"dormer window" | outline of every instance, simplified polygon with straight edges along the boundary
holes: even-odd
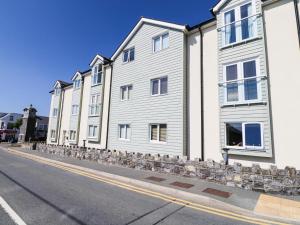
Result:
[[[232,44],[246,40],[255,37],[256,33],[256,27],[257,17],[254,12],[253,7],[251,2],[248,3],[237,7],[223,13],[223,26],[220,30],[222,31],[223,35],[223,44],[224,46]]]
[[[61,89],[57,88],[54,90],[54,94],[57,96],[60,95],[61,91]]]
[[[102,65],[98,64],[100,65],[96,65],[93,69],[92,82],[92,86],[97,85],[102,83]]]
[[[133,47],[134,48],[127,49],[123,51],[123,62],[125,63],[129,62],[134,61],[135,57],[135,48]]]
[[[81,84],[81,82],[78,78],[76,81],[75,79],[73,85],[74,89],[79,89]]]

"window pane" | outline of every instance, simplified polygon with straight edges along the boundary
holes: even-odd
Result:
[[[118,137],[123,138],[125,138],[126,133],[125,126],[126,125],[120,125],[120,136]]]
[[[129,125],[127,125],[126,134],[126,139],[130,139],[131,133],[131,129]]]
[[[169,34],[164,34],[162,37],[162,48],[164,49],[169,47]]]
[[[225,26],[225,44],[228,44],[236,42],[236,27],[235,23],[233,23],[235,20],[235,12],[236,11],[232,10],[226,13],[225,14],[225,25],[228,24],[228,26]]]
[[[158,130],[157,125],[151,125],[151,140],[157,140],[157,138]]]
[[[238,83],[229,83],[231,84],[227,84],[227,101],[229,102],[233,101],[237,101],[239,100],[238,89]]]
[[[130,50],[130,56],[129,61],[133,61],[135,56],[135,49],[133,48],[131,49]]]
[[[165,124],[160,124],[160,130],[159,137],[159,141],[166,142],[167,136],[167,125]]]
[[[90,138],[92,135],[92,126],[89,126],[89,130],[88,135]]]
[[[241,23],[242,31],[242,39],[246,39],[252,37],[253,37],[253,18],[246,18],[252,15],[252,4],[250,3],[245,5],[244,5],[240,7],[241,15],[241,19],[242,19]]]
[[[154,39],[154,52],[159,51],[161,47],[160,41],[160,37],[158,37]]]
[[[153,80],[152,83],[152,95],[154,95],[158,94],[158,92],[159,80]]]
[[[226,142],[227,146],[243,146],[242,128],[242,124],[240,123],[230,123],[226,124],[226,135],[227,139]]]
[[[233,65],[231,65],[226,67],[226,81],[236,80],[237,78],[238,73],[237,70],[237,64]]]
[[[262,146],[261,133],[261,129],[260,124],[245,124],[245,142],[246,146],[253,146],[260,147]]]
[[[128,87],[128,99],[132,98],[131,97],[132,87],[131,85],[129,86]]]
[[[249,79],[251,80],[246,80],[244,83],[245,100],[251,100],[258,99],[257,86],[257,80],[255,79]]]
[[[254,61],[251,61],[243,63],[244,78],[253,77],[257,76],[256,75],[256,61],[252,60]]]
[[[165,78],[161,78],[160,83],[161,81],[160,88],[160,94],[166,94],[168,91],[168,80],[166,76]]]
[[[126,100],[126,87],[121,87],[121,100]]]
[[[128,60],[128,50],[126,50],[125,52],[124,50],[123,57],[123,62],[127,62]]]

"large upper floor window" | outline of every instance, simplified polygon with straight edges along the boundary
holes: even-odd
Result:
[[[261,85],[258,66],[258,60],[251,60],[249,61],[240,62],[224,66],[224,96],[225,104],[231,104],[247,102],[256,101],[260,99],[260,83]]]
[[[119,124],[119,139],[126,140],[130,140],[131,133],[131,129],[129,124]]]
[[[10,116],[9,119],[9,121],[14,121],[14,116]]]
[[[75,79],[73,85],[74,89],[79,89],[81,84],[81,80],[80,79],[76,79],[76,81]]]
[[[240,6],[239,6],[224,13],[223,16],[223,25],[224,25],[221,30],[222,30],[223,34],[223,44],[224,46],[232,44],[254,37],[256,34],[256,24],[257,18],[255,14],[255,11],[251,2]]]
[[[121,100],[124,101],[129,100],[131,98],[131,94],[133,87],[132,85],[126,85],[124,86],[123,86],[120,88],[121,92]]]
[[[94,85],[101,84],[102,82],[102,65],[100,64],[98,65],[97,65],[93,68],[92,81],[92,86]]]
[[[160,35],[153,38],[153,52],[157,52],[163,49],[165,49],[169,47],[169,33],[165,33],[165,34]]]
[[[72,110],[71,111],[72,115],[78,115],[79,111],[79,105],[72,105]]]
[[[163,78],[152,79],[151,82],[151,95],[154,96],[159,95],[163,95],[168,93],[168,77],[161,77]]]
[[[91,138],[96,138],[98,133],[98,126],[94,125],[89,125],[88,128],[88,137]]]
[[[226,123],[226,147],[240,149],[262,149],[263,147],[263,125],[260,123],[253,122],[249,123]]]
[[[150,124],[150,141],[153,142],[166,142],[167,140],[167,124]]]
[[[91,95],[90,99],[89,112],[89,116],[98,116],[100,113],[100,94],[95,94]]]
[[[57,108],[53,108],[52,116],[55,117],[59,116],[58,115],[58,109]]]
[[[123,62],[125,63],[129,62],[134,61],[135,57],[135,48],[133,47],[134,48],[130,48],[123,51]]]

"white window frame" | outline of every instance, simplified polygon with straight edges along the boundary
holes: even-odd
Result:
[[[149,137],[150,143],[154,143],[165,144],[168,142],[168,124],[166,123],[150,123],[149,126]],[[162,125],[166,125],[166,141],[161,141],[159,140],[160,134],[160,126]],[[152,130],[152,126],[155,125],[157,126],[157,135],[156,140],[152,140],[151,138]]]
[[[58,108],[53,108],[52,115],[52,117],[56,118],[57,116],[58,118]]]
[[[96,125],[91,124],[89,125],[88,126],[88,138],[90,139],[94,139],[98,138],[98,128],[100,128]],[[93,132],[93,135],[90,135],[90,128],[91,126],[93,130],[92,134]]]
[[[256,4],[255,0],[247,0],[235,5],[231,7],[230,7],[221,13],[221,15],[222,27],[218,29],[222,31],[222,46],[225,47],[233,45],[241,42],[245,42],[252,39],[256,38],[258,36],[257,27],[257,22],[258,16],[256,8]],[[225,27],[231,24],[225,24],[225,14],[233,10],[234,10],[235,14],[235,22],[232,22],[235,24],[236,36],[236,40],[235,42],[226,44],[226,36]],[[246,39],[242,39],[242,34],[241,21],[247,19],[251,18],[255,18],[256,17],[255,21],[253,21],[253,37],[250,37]],[[242,6],[249,4],[250,2],[252,5],[252,15],[249,16],[245,18],[241,19],[241,12],[240,10]]]
[[[118,136],[119,140],[128,141],[130,141],[131,137],[131,132],[132,132],[131,128],[131,124],[118,124]],[[122,138],[121,131],[121,126],[125,126],[125,138]],[[130,132],[128,135],[128,131],[130,128]]]
[[[75,79],[73,83],[74,83],[73,86],[74,90],[80,89],[81,85],[81,80],[79,79]]]
[[[90,117],[95,116],[99,116],[100,114],[100,104],[101,106],[100,101],[101,101],[100,97],[101,97],[100,93],[95,93],[97,94],[92,94],[90,97],[90,102],[89,107],[88,114]],[[95,97],[95,102],[93,102],[93,97]],[[92,112],[92,108],[94,109],[94,113],[90,113]],[[98,107],[98,111],[97,113],[97,109]]]
[[[264,145],[264,124],[261,122],[226,122],[225,125],[224,129],[225,129],[225,148],[231,149],[242,150],[263,150],[265,146]],[[226,124],[230,124],[231,123],[240,123],[242,126],[242,132],[243,146],[231,146],[227,145],[227,135],[228,135],[226,131]],[[261,146],[247,146],[245,142],[246,142],[245,135],[245,125],[249,125],[247,124],[258,124],[260,125],[261,139]]]
[[[131,92],[133,89],[133,85],[131,84],[129,85],[125,85],[120,87],[120,97],[121,101],[127,101],[131,99],[131,96],[129,92],[129,88],[131,87]],[[125,97],[123,98],[122,92],[124,87],[125,91]]]
[[[92,70],[91,83],[92,85],[90,86],[96,86],[102,84],[103,80],[103,76],[102,65],[100,64],[98,64],[94,66]],[[97,81],[96,83],[94,82],[95,78],[96,76]],[[99,74],[100,76],[100,83],[99,80]],[[96,72],[95,74],[95,70],[96,68]],[[101,70],[98,69],[101,68]]]
[[[51,140],[55,140],[56,138],[56,130],[53,130],[53,128],[50,132],[50,136]]]
[[[128,48],[123,51],[122,54],[122,61],[123,63],[127,63],[135,61],[135,57],[136,57],[135,55],[136,51],[135,53],[135,48],[134,46],[129,48]],[[133,49],[134,53],[134,59],[132,60],[130,60],[130,53]],[[128,56],[126,61],[125,61],[124,57],[125,59],[125,52],[128,52]]]
[[[151,89],[150,92],[151,96],[158,96],[167,95],[169,91],[169,80],[168,76],[162,76],[162,77],[151,79],[150,82],[151,83],[150,88]],[[162,94],[161,93],[161,80],[165,78],[167,78],[167,92]],[[158,92],[157,94],[153,94],[153,82],[158,80]]]
[[[69,141],[76,141],[76,132],[77,134],[76,130],[70,130],[69,133]],[[73,135],[71,134],[74,134],[74,140],[73,137],[72,138]]]
[[[167,31],[162,33],[158,35],[157,35],[152,38],[152,52],[154,53],[159,52],[165,49],[169,48],[170,43],[169,42],[170,38],[169,37],[169,32]],[[163,45],[163,41],[162,37],[166,35],[168,35],[168,46],[164,48]],[[155,47],[155,40],[158,39],[159,39],[159,47],[160,45],[159,49],[156,50]]]
[[[72,116],[77,116],[79,113],[79,105],[75,104],[73,106],[72,104],[71,113]]]
[[[251,58],[246,60],[238,61],[232,63],[224,64],[223,67],[223,81],[222,85],[224,96],[224,105],[233,105],[249,103],[254,103],[261,102],[262,100],[262,85],[261,87],[262,77],[260,71],[260,62],[259,58],[255,57],[256,58]],[[257,99],[247,100],[245,100],[244,84],[246,79],[255,79],[254,77],[246,78],[245,80],[244,75],[243,64],[251,61],[255,61],[256,67],[256,72],[257,92]],[[237,82],[238,86],[238,101],[227,101],[227,84],[230,83],[235,83],[233,82]],[[237,65],[237,78],[238,79],[227,82],[226,75],[226,69],[228,66],[232,66],[233,65]]]

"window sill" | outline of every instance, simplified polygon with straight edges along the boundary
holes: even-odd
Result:
[[[253,102],[248,102],[232,103],[226,103],[222,105],[221,104],[221,108],[233,107],[242,106],[246,106],[261,105],[267,105],[267,102],[261,101],[251,101]]]
[[[97,83],[99,84],[91,84],[91,87],[94,87],[102,85],[102,83]]]
[[[165,96],[169,95],[168,94],[168,93],[164,94],[158,94],[152,95],[151,93],[151,97]]]
[[[152,51],[152,54],[155,54],[166,51],[171,47],[168,47],[157,51]]]
[[[98,115],[88,115],[88,117],[100,117],[100,114],[96,114]]]
[[[236,46],[242,45],[245,44],[258,40],[262,39],[262,37],[255,37],[247,39],[241,41],[226,45],[220,48],[219,50],[223,50],[235,47]]]
[[[157,141],[150,140],[150,143],[153,144],[163,144],[163,145],[167,144],[167,142]]]
[[[272,157],[272,153],[271,152],[267,152],[264,148],[262,149],[252,149],[246,148],[241,149],[237,148],[229,148],[228,155],[246,156],[259,157],[271,158]],[[224,149],[223,151],[222,149],[222,153],[225,153]]]
[[[120,141],[124,141],[129,142],[131,140],[129,139],[119,138]]]

